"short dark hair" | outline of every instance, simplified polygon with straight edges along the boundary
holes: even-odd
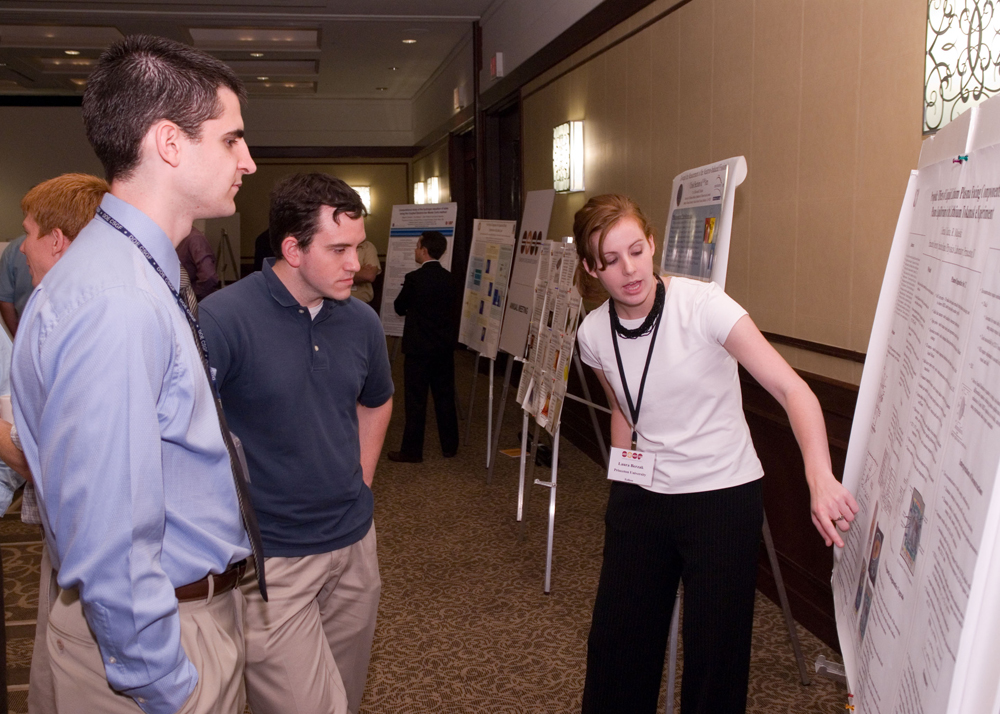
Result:
[[[275,256],[279,259],[283,257],[281,245],[287,236],[296,238],[299,248],[304,251],[309,248],[316,230],[322,206],[329,206],[334,209],[333,220],[339,223],[339,215],[344,214],[353,220],[368,215],[360,195],[342,180],[323,173],[298,173],[284,178],[275,185],[270,194],[269,233],[270,243]]]
[[[447,251],[447,239],[440,231],[426,231],[421,234],[419,241],[420,246],[426,249],[431,258],[437,260]]]
[[[247,98],[244,86],[234,72],[221,61],[187,45],[165,38],[147,35],[131,35],[104,51],[89,78],[82,102],[83,119],[88,138],[104,168],[108,182],[129,178],[139,164],[141,143],[150,127],[158,121],[166,119],[177,124],[188,138],[197,142],[201,136],[201,124],[222,115],[223,109],[217,91],[224,87],[233,91],[242,102]]]

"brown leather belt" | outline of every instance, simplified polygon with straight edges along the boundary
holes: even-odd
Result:
[[[213,597],[232,590],[237,586],[247,570],[248,559],[244,559],[236,563],[232,564],[221,574],[214,574],[210,573],[203,578],[175,589],[175,595],[178,601],[190,601],[208,599],[210,592]]]

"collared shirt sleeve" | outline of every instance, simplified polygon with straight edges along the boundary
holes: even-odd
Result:
[[[394,388],[391,373],[391,367],[388,359],[386,342],[379,318],[371,312],[368,334],[368,370],[362,390],[357,401],[366,408],[376,408],[386,403],[393,394]]]
[[[92,296],[68,315],[53,316],[42,308],[27,327],[24,344],[16,349],[13,377],[21,439],[36,479],[61,588],[78,588],[86,618],[97,640],[110,686],[134,699],[146,714],[173,714],[183,705],[197,683],[198,673],[181,646],[178,607],[173,586],[160,564],[166,518],[158,397],[177,379],[180,368],[175,362],[176,336],[169,318],[148,294],[135,288],[115,287]]]
[[[0,517],[5,513],[11,502],[15,491],[25,482],[23,478],[0,460]],[[11,353],[12,347],[10,339],[4,331],[0,328],[0,396],[10,396],[10,379],[9,368],[11,361]]]
[[[13,303],[15,300],[15,277],[13,273],[12,259],[14,251],[18,250],[12,241],[4,250],[0,256],[0,301]]]

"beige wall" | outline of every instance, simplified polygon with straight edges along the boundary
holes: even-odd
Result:
[[[448,150],[448,139],[447,137],[424,150],[412,163],[412,176],[409,191],[410,200],[412,201],[412,183],[423,181],[432,176],[438,176],[440,180],[440,202],[451,202]]]
[[[748,160],[749,176],[737,192],[727,292],[746,307],[761,329],[865,353],[889,246],[909,172],[916,165],[921,139],[925,0],[694,0],[604,53],[597,52],[674,5],[675,1],[655,3],[523,89],[525,190],[551,187],[551,128],[567,120],[585,119],[587,193],[557,195],[551,234],[570,233],[573,214],[589,196],[612,191],[632,194],[649,213],[662,242],[672,178],[682,170],[741,154]],[[782,349],[795,367],[848,382],[860,381],[860,365],[800,351]]]
[[[340,178],[351,185],[367,185],[371,187],[372,200],[371,213],[366,220],[366,236],[376,247],[380,255],[385,256],[393,205],[409,203],[408,164],[401,161],[339,163],[329,162],[281,162],[266,160],[259,163],[255,173],[244,178],[243,186],[236,198],[236,205],[241,221],[241,252],[244,257],[253,257],[255,237],[267,227],[270,189],[281,177],[298,172],[322,172]]]
[[[20,202],[25,193],[36,184],[67,172],[80,172],[103,176],[103,170],[85,136],[80,107],[0,107],[0,240],[9,241],[22,233]]]

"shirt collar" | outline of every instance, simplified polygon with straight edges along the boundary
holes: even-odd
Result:
[[[281,280],[275,273],[273,267],[276,261],[274,257],[264,258],[262,270],[267,287],[273,299],[283,307],[305,308],[291,294]],[[324,299],[322,308],[314,320],[320,320],[333,306],[342,302],[330,299]]]
[[[174,246],[160,226],[142,211],[110,193],[105,193],[101,203],[101,208],[134,235],[152,256],[170,280],[172,286],[179,289],[180,279],[180,263]]]

